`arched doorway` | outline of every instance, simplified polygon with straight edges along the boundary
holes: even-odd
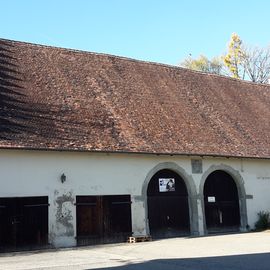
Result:
[[[190,220],[189,216],[188,193],[184,180],[175,172],[167,169],[164,169],[157,172],[151,179],[148,185],[147,192],[148,215],[150,234],[155,238],[164,238],[185,235],[190,233]]]
[[[209,233],[221,232],[238,231],[240,226],[240,222],[239,199],[237,186],[231,175],[222,170],[218,170],[211,173],[207,178],[204,185],[204,201],[205,211],[206,227]]]

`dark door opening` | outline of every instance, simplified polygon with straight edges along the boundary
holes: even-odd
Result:
[[[48,197],[18,197],[14,198],[0,198],[0,251],[26,250],[31,249],[40,248],[48,245]]]
[[[208,232],[224,232],[235,231],[239,230],[240,222],[239,200],[237,187],[232,177],[227,173],[223,171],[216,171],[211,173],[206,180],[204,187],[204,196],[205,212],[206,224]]]
[[[187,189],[183,179],[176,173],[170,170],[165,169],[156,173],[152,178],[149,183],[147,191],[148,215],[150,233],[153,238],[166,238],[186,235],[190,233],[189,209]]]
[[[77,245],[85,245],[101,243],[121,242],[126,241],[127,237],[131,235],[131,202],[130,195],[110,195],[106,196],[77,196],[76,199],[77,221]]]

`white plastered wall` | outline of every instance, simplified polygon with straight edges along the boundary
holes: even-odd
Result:
[[[199,195],[202,176],[211,166],[225,165],[239,172],[244,181],[244,187],[247,195],[247,214],[248,224],[253,227],[259,211],[270,211],[270,160],[262,160],[223,158],[202,158],[203,168],[202,174],[192,174],[190,157],[131,154],[112,154],[44,151],[6,150],[0,150],[0,197],[39,196],[48,196],[50,205],[49,210],[49,240],[55,246],[76,246],[76,208],[74,204],[77,195],[113,195],[130,194],[132,199],[132,229],[135,234],[146,234],[145,199],[142,195],[142,189],[147,175],[157,165],[163,163],[173,163],[180,167],[194,181],[198,197],[197,201],[199,234],[204,234],[203,219],[203,212]],[[66,176],[66,182],[61,184],[60,177],[63,172]]]

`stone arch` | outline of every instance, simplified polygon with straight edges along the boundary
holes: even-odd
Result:
[[[179,175],[183,180],[186,186],[188,195],[189,210],[190,224],[190,231],[191,235],[198,235],[198,215],[197,200],[197,196],[196,187],[193,179],[192,176],[188,175],[183,168],[182,168],[175,163],[171,162],[162,162],[164,163],[160,163],[150,170],[146,176],[142,189],[142,197],[144,202],[145,214],[145,222],[146,234],[150,234],[149,224],[148,219],[148,210],[147,195],[147,191],[148,185],[153,176],[158,172],[162,170],[167,169],[173,171]]]
[[[199,195],[201,202],[203,214],[203,220],[204,232],[207,233],[206,221],[205,216],[204,194],[204,186],[207,179],[210,174],[216,171],[223,171],[230,175],[234,181],[236,185],[238,193],[239,202],[240,220],[240,231],[246,231],[248,223],[247,218],[246,194],[246,193],[244,185],[244,181],[240,173],[236,170],[230,166],[223,164],[219,164],[221,165],[214,165],[210,166],[208,170],[204,173],[201,179],[199,190]]]

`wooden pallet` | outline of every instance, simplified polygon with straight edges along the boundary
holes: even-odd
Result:
[[[130,237],[129,237],[127,241],[128,243],[132,243],[143,242],[152,241],[152,240],[151,236],[132,236]]]

